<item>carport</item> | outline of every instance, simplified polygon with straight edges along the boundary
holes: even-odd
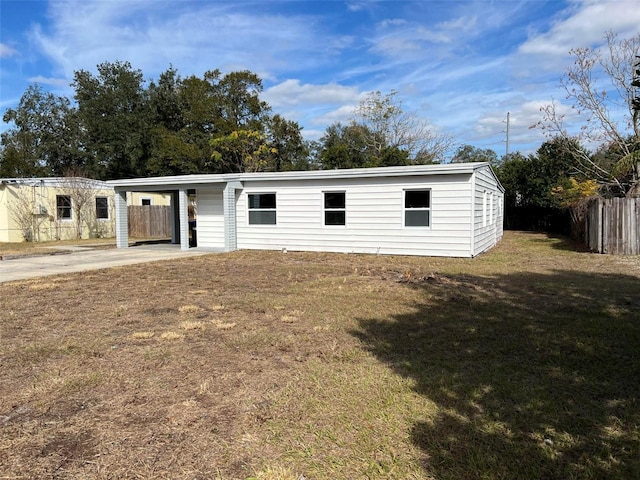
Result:
[[[107,182],[114,188],[115,196],[116,246],[120,248],[129,248],[127,192],[142,192],[167,193],[171,194],[171,228],[172,234],[171,243],[179,245],[183,251],[191,248],[189,240],[189,194],[196,194],[196,204],[204,207],[198,211],[198,222],[205,222],[211,228],[207,228],[208,236],[201,236],[198,240],[198,246],[227,250],[236,250],[236,218],[235,211],[236,205],[235,190],[243,188],[236,176],[218,175],[189,175],[187,176],[175,176],[116,180]],[[201,203],[199,199],[207,200]]]

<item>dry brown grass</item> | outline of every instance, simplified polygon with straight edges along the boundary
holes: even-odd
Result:
[[[475,260],[270,252],[238,252],[120,268],[95,275],[79,274],[0,284],[0,478],[130,479],[137,478],[206,479],[276,479],[543,478],[635,478],[640,469],[638,395],[640,332],[640,272],[636,261],[574,252],[561,239],[509,232],[499,247]]]
[[[65,250],[62,247],[70,245],[79,246],[90,246],[93,248],[115,248],[115,238],[104,238],[102,239],[86,239],[44,242],[28,242],[6,243],[0,243],[0,257],[5,256],[40,255],[46,255]]]

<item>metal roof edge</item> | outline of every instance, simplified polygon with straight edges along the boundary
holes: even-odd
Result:
[[[173,186],[213,183],[224,183],[232,181],[266,181],[291,180],[339,179],[422,175],[457,174],[472,174],[476,169],[490,165],[485,162],[472,163],[421,165],[386,167],[324,170],[275,172],[259,172],[224,174],[198,174],[113,180],[105,182],[116,188],[130,187]]]
[[[99,188],[109,189],[113,188],[108,182],[84,177],[15,177],[13,178],[0,178],[0,183],[4,185],[26,185],[30,186],[37,185],[43,185],[51,187],[64,187],[73,182],[85,182]]]

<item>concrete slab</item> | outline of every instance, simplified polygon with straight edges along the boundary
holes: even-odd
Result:
[[[140,245],[124,249],[95,249],[84,246],[64,248],[67,252],[63,254],[16,257],[0,261],[0,282],[6,282],[46,276],[100,269],[105,268],[179,258],[184,258],[212,253],[215,251],[195,248],[182,251],[178,245],[158,244],[156,245]]]

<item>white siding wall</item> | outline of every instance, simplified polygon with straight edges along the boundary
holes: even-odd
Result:
[[[245,181],[237,203],[237,232],[239,249],[281,249],[313,251],[450,256],[471,257],[471,174],[448,174],[423,177],[396,177],[386,178],[285,181]],[[431,226],[427,228],[417,227],[404,227],[403,214],[404,189],[431,188]],[[277,225],[249,225],[247,199],[249,193],[277,193]],[[323,226],[323,193],[327,191],[346,191],[346,226]]]
[[[494,246],[502,236],[503,220],[503,195],[498,186],[496,179],[489,167],[483,167],[476,170],[475,177],[475,194],[474,223],[473,227],[474,233],[474,256],[479,254]]]
[[[196,201],[197,207],[197,243],[198,247],[218,248],[224,248],[225,244],[224,235],[223,191],[220,189],[204,189],[198,188]]]

